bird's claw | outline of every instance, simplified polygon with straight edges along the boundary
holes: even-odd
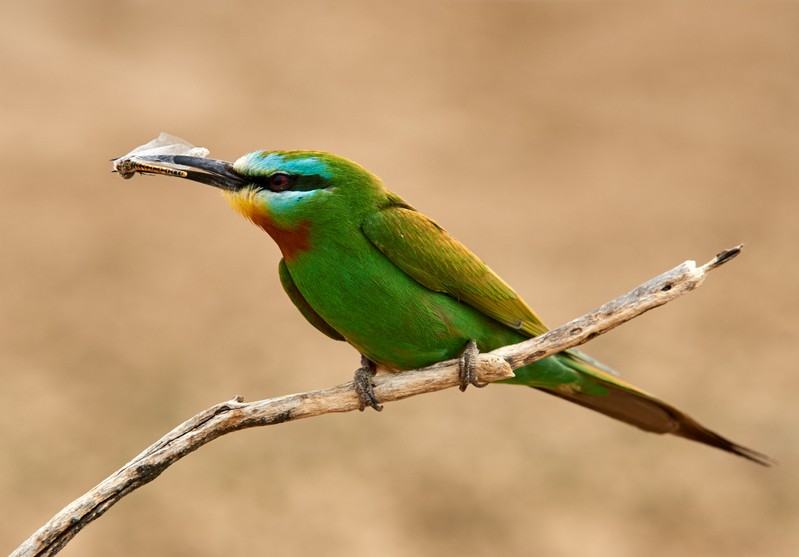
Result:
[[[382,411],[383,407],[375,394],[372,379],[376,373],[376,367],[374,363],[363,355],[361,361],[361,367],[354,373],[354,388],[360,402],[359,410],[364,411],[367,405],[377,411]]]
[[[484,388],[488,383],[482,383],[477,379],[476,370],[477,365],[476,360],[479,354],[479,350],[474,340],[469,340],[464,350],[459,359],[459,366],[460,390],[465,391],[468,386],[472,385],[478,388]]]

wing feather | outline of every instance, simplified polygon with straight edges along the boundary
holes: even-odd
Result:
[[[363,224],[363,232],[379,250],[403,271],[430,290],[445,293],[471,306],[505,325],[524,332],[531,336],[542,334],[547,328],[531,308],[518,296],[514,290],[475,255],[431,219],[407,206],[392,206],[377,212]]]

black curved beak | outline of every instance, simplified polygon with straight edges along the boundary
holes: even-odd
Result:
[[[218,188],[231,191],[237,191],[247,185],[250,180],[236,172],[233,168],[232,163],[208,158],[179,155],[149,155],[139,156],[135,155],[128,158],[123,157],[114,161],[114,169],[124,178],[130,178],[137,173],[179,177],[195,181]]]

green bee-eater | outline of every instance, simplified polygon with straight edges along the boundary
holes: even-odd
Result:
[[[384,187],[379,178],[346,158],[315,151],[256,151],[231,163],[192,156],[164,155],[138,157],[138,171],[179,176],[221,188],[235,210],[269,234],[283,253],[277,270],[284,289],[304,317],[321,332],[335,340],[346,341],[362,354],[362,366],[355,375],[362,403],[380,409],[368,376],[378,370],[390,371],[409,370],[460,356],[472,341],[485,352],[541,334],[548,329],[532,309],[483,262],[436,223]],[[575,350],[570,350],[515,370],[516,377],[503,382],[533,387],[650,432],[669,433],[722,449],[764,465],[771,459],[712,432],[681,411],[608,373],[609,369]],[[474,381],[465,371],[462,386]]]

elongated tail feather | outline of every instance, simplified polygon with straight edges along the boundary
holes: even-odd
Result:
[[[565,353],[557,356],[561,362],[587,377],[589,381],[602,387],[608,392],[604,395],[588,394],[579,390],[535,387],[542,391],[598,412],[650,432],[662,434],[668,433],[705,444],[737,455],[765,466],[775,464],[774,460],[763,454],[733,442],[701,425],[695,420],[675,407],[648,394],[594,366],[592,361],[582,359],[580,353]]]

